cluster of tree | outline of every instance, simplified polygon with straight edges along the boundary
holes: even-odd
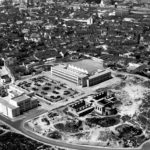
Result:
[[[3,97],[4,97],[8,95],[7,91],[4,87],[0,87],[0,96]]]
[[[28,149],[33,150],[40,150],[44,149],[51,150],[52,148],[51,146],[47,146],[35,141],[25,137],[25,136],[15,133],[9,132],[1,136],[0,141],[0,145],[1,149],[6,150],[30,150]]]
[[[0,66],[4,66],[4,62],[1,58],[0,61]]]
[[[122,138],[129,138],[140,135],[142,134],[142,130],[140,128],[134,127],[130,125],[126,124],[122,124],[124,125],[121,125],[117,127],[116,128],[116,129],[119,133],[119,137]]]
[[[110,117],[98,118],[95,117],[91,118],[87,118],[86,120],[87,124],[91,126],[92,125],[100,125],[102,127],[108,127],[113,126],[119,123],[120,121],[121,120],[117,117]]]
[[[60,130],[61,131],[65,132],[69,132],[74,133],[79,131],[79,129],[82,125],[82,121],[80,121],[74,122],[76,121],[71,122],[67,121],[69,122],[66,122],[66,124],[60,123],[56,124],[55,127],[56,128]]]

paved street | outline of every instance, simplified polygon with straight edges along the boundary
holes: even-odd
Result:
[[[73,149],[86,150],[92,150],[90,149],[95,150],[116,150],[116,149],[117,148],[107,148],[101,147],[103,148],[91,146],[80,145],[64,143],[64,142],[51,139],[47,139],[39,136],[38,135],[33,133],[29,131],[24,128],[23,123],[26,119],[30,119],[28,118],[27,118],[24,120],[22,119],[15,122],[11,121],[8,119],[0,115],[0,120],[4,121],[4,122],[12,127],[17,131],[18,131],[24,135],[28,137],[33,139],[34,140],[41,142],[48,145],[54,145],[62,147],[65,147]],[[137,150],[149,150],[150,144],[150,143],[146,143],[143,147],[144,148],[134,149]],[[126,149],[129,150],[133,150],[131,147],[130,149]],[[119,148],[117,150],[121,150],[123,149]]]

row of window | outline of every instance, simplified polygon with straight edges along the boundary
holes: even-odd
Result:
[[[60,74],[53,72],[53,75],[57,76],[64,79],[74,83],[77,84],[79,82],[77,80],[73,79],[72,79],[61,74]]]
[[[70,72],[69,73],[67,69],[62,70],[53,68],[52,67],[52,73],[53,71],[57,72],[61,72],[59,73],[64,74],[65,72],[65,74],[70,76],[70,74],[71,74],[72,77],[76,77],[75,73],[74,75],[72,71],[71,73]]]
[[[96,84],[104,81],[110,78],[110,75],[107,74],[106,76],[100,76],[99,78],[91,79],[90,78],[89,82],[90,87],[91,85],[95,85]]]
[[[100,111],[102,111],[102,108],[99,108],[97,105],[95,108]]]
[[[53,70],[52,73],[52,74],[57,73],[57,74],[62,75],[68,78],[70,78],[74,80],[77,80],[79,78],[76,76],[71,75],[73,74],[68,74],[65,72],[61,72],[57,70]]]

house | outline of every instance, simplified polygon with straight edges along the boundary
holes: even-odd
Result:
[[[41,39],[40,35],[36,33],[32,33],[31,35],[28,33],[27,32],[24,36],[24,39],[28,41],[28,40],[31,41],[37,42],[41,41]]]
[[[134,70],[141,66],[141,64],[133,63],[128,63],[128,65],[127,69],[130,71]]]
[[[35,42],[39,42],[41,40],[40,35],[36,33],[32,33],[30,37],[30,40]]]

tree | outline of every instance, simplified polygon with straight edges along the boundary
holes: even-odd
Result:
[[[0,66],[4,66],[4,62],[1,58],[0,61]]]
[[[0,96],[3,97],[4,97],[8,95],[7,91],[4,87],[0,87]]]
[[[0,54],[3,50],[3,49],[7,47],[7,42],[5,40],[1,39],[0,40]]]
[[[2,5],[4,5],[8,10],[9,8],[9,6],[12,5],[12,0],[3,0]]]

